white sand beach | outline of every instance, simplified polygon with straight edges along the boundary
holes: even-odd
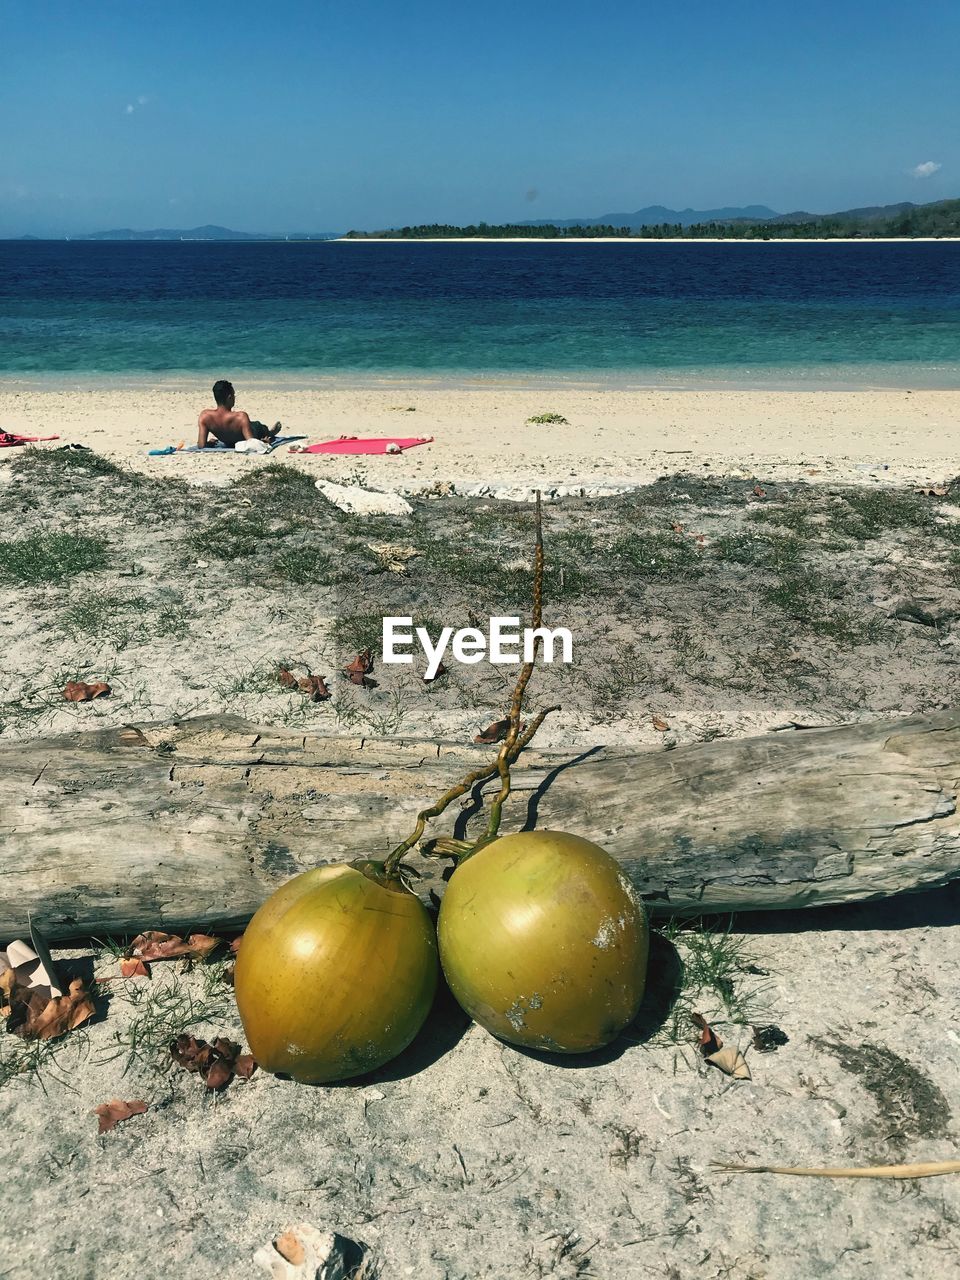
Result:
[[[633,244],[637,245],[716,244],[742,245],[761,244],[875,244],[956,242],[960,238],[947,236],[853,237],[766,237],[746,238],[724,237],[644,237],[640,236],[582,237],[566,236],[554,238],[531,236],[505,237],[410,237],[371,236],[367,237],[338,237],[336,243],[469,243],[576,244]]]
[[[941,712],[960,704],[960,512],[956,491],[926,497],[905,488],[957,474],[953,442],[960,391],[662,389],[540,380],[287,382],[234,376],[242,407],[313,441],[348,434],[436,437],[399,457],[197,454],[149,458],[148,448],[192,440],[213,379],[96,385],[92,379],[0,383],[0,429],[62,437],[39,452],[0,449],[0,646],[0,758],[51,757],[14,801],[0,765],[0,845],[16,851],[23,832],[88,895],[81,850],[109,840],[122,883],[141,828],[120,823],[110,796],[56,763],[64,733],[79,757],[91,731],[153,725],[166,764],[170,727],[199,716],[233,717],[338,739],[425,738],[464,744],[504,712],[509,688],[501,668],[455,664],[439,682],[377,660],[375,686],[357,686],[342,673],[353,655],[376,642],[387,613],[463,622],[514,608],[516,570],[530,561],[530,509],[479,499],[412,500],[407,520],[344,518],[302,477],[270,462],[393,488],[502,480],[568,483],[688,474],[621,497],[564,499],[546,509],[547,612],[576,636],[575,665],[539,667],[530,708],[556,705],[537,742],[579,760],[598,747],[680,755],[725,740]],[[956,883],[905,899],[723,918],[657,936],[644,1015],[609,1052],[568,1063],[514,1051],[442,1000],[414,1046],[374,1075],[340,1086],[304,1087],[262,1071],[214,1096],[173,1062],[168,1045],[179,1034],[247,1043],[223,962],[155,965],[150,977],[121,978],[115,948],[98,943],[53,954],[96,981],[97,1019],[43,1045],[0,1036],[0,1154],[26,1210],[0,1223],[0,1253],[10,1275],[132,1280],[173,1271],[249,1280],[256,1251],[305,1221],[363,1243],[383,1280],[734,1278],[741,1280],[925,1280],[948,1275],[960,1241],[960,1178],[888,1181],[741,1177],[716,1163],[826,1167],[955,1160],[957,1154],[960,897]],[[241,820],[205,792],[181,751],[156,804],[182,803],[185,835]],[[306,857],[257,833],[249,851],[292,873],[324,859],[337,836],[318,781],[303,792],[316,831]],[[746,1058],[752,1079],[732,1079],[703,1060],[694,1012]],[[65,831],[101,814],[67,863],[38,800],[62,787]],[[889,794],[853,775],[837,823],[888,812]],[[955,791],[945,762],[943,793],[930,783],[917,837],[954,822]],[[296,832],[296,785],[271,767],[271,814]],[[277,678],[285,666],[327,677],[332,697],[315,703]],[[102,1136],[92,1111],[115,1098],[146,1109]],[[110,696],[75,704],[62,691],[71,679],[108,683]],[[398,807],[435,798],[410,769]],[[77,442],[141,471],[149,480],[84,453],[52,451]],[[143,911],[143,929],[172,927],[159,898]],[[826,886],[843,875],[830,852],[815,868]],[[528,806],[516,800],[505,819],[515,830]],[[568,424],[526,422],[551,411]],[[625,794],[625,826],[640,806]]]
[[[667,472],[747,473],[770,478],[899,484],[934,483],[960,471],[954,440],[960,414],[960,390],[731,389],[631,386],[621,380],[600,381],[489,377],[475,380],[370,378],[349,380],[235,375],[239,406],[264,422],[282,421],[285,432],[316,442],[344,435],[434,437],[430,444],[388,457],[297,456],[281,445],[270,457],[307,468],[319,477],[363,479],[376,487],[417,489],[451,481],[461,487],[482,482],[573,486],[603,482],[643,483]],[[195,442],[197,412],[212,402],[207,378],[98,382],[58,374],[55,380],[0,380],[0,429],[30,435],[59,434],[61,443],[77,442],[142,471],[199,483],[224,481],[261,460],[212,455],[147,456],[150,449]],[[545,413],[561,414],[567,423],[532,424],[527,419]]]

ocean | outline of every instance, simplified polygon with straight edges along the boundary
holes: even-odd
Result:
[[[596,243],[137,243],[0,241],[0,376],[65,374],[144,375],[266,373],[310,375],[469,376],[536,374],[566,377],[614,375],[641,382],[960,386],[960,243]]]

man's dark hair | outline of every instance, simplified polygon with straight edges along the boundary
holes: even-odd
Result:
[[[234,389],[231,383],[225,380],[218,380],[213,387],[213,395],[218,406],[224,405],[229,397],[234,394]]]

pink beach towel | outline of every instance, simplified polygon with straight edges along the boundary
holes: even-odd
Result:
[[[431,442],[434,437],[422,438],[393,438],[389,437],[377,438],[342,437],[336,440],[315,444],[296,451],[310,454],[321,453],[334,454],[369,455],[393,453]]]
[[[11,447],[46,441],[56,440],[60,438],[57,434],[46,437],[29,437],[17,434],[0,431],[0,447]]]

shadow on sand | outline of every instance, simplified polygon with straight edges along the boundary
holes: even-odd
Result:
[[[839,930],[889,932],[906,929],[955,927],[960,924],[960,880],[932,889],[866,902],[778,911],[739,912],[732,919],[731,931],[740,934],[773,934]]]

